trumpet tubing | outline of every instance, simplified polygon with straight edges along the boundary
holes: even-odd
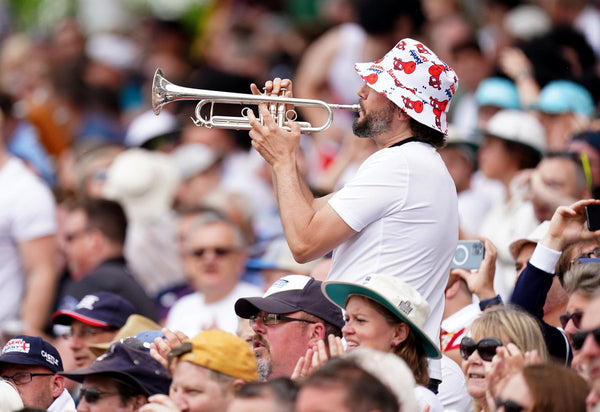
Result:
[[[356,104],[350,105],[330,104],[320,100],[295,98],[288,98],[281,96],[260,95],[226,92],[189,88],[176,85],[168,81],[163,75],[161,70],[157,69],[153,78],[152,91],[152,107],[155,114],[159,114],[163,106],[174,101],[189,100],[198,100],[195,110],[195,116],[191,120],[198,126],[243,130],[253,129],[245,113],[250,109],[247,105],[257,105],[261,103],[268,103],[269,111],[279,126],[289,130],[287,122],[295,120],[297,116],[295,110],[286,110],[284,106],[289,105],[296,107],[311,107],[323,109],[327,112],[327,121],[321,125],[315,126],[307,122],[298,122],[303,133],[319,132],[325,130],[332,124],[334,109],[340,109],[356,111],[360,111],[360,106]],[[236,104],[244,106],[241,110],[241,116],[223,116],[213,114],[215,103],[228,104]],[[208,116],[202,114],[202,110],[207,104],[211,105]],[[259,115],[259,120],[263,123],[263,118]]]

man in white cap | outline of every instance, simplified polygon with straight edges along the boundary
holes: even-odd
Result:
[[[355,176],[338,192],[316,199],[311,195],[296,166],[296,154],[301,134],[298,124],[289,121],[290,130],[278,127],[264,104],[258,107],[265,120],[264,125],[249,112],[252,144],[272,167],[280,214],[288,243],[297,261],[304,262],[320,257],[333,250],[333,258],[328,279],[358,281],[367,273],[378,272],[400,277],[420,292],[431,304],[431,314],[424,328],[432,339],[437,342],[443,307],[443,292],[448,278],[449,266],[456,248],[458,235],[457,199],[454,184],[436,148],[443,146],[447,129],[446,115],[452,98],[458,86],[457,74],[427,47],[418,41],[406,38],[402,40],[378,62],[355,64],[355,70],[366,82],[358,91],[360,109],[359,116],[353,123],[353,134],[374,140],[378,150],[363,162]],[[266,93],[277,94],[285,87],[287,96],[291,96],[291,80],[276,79],[266,83]],[[439,380],[440,373],[432,370],[430,375]],[[258,95],[259,89],[253,84],[252,91]]]

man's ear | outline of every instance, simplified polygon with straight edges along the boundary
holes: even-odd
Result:
[[[134,411],[138,411],[142,406],[148,403],[148,399],[147,399],[146,395],[140,394],[138,394],[131,400],[133,404],[133,409]]]
[[[55,399],[60,396],[64,389],[65,385],[65,380],[66,378],[60,375],[54,375],[53,377],[52,375],[51,392],[54,399]]]
[[[309,346],[316,345],[319,340],[324,340],[326,339],[325,332],[325,327],[323,323],[319,322],[308,325],[310,326]]]

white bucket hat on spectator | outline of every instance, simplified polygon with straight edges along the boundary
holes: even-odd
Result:
[[[405,38],[397,43],[383,58],[375,62],[355,64],[355,69],[371,88],[384,95],[402,109],[411,117],[420,123],[447,134],[447,122],[446,117],[450,102],[458,87],[458,76],[453,70],[426,46],[416,40]]]
[[[542,154],[546,151],[546,140],[544,128],[537,118],[528,112],[516,110],[501,110],[493,116],[488,122],[484,131],[484,134],[525,145],[533,149]]]
[[[114,200],[122,204],[129,219],[134,220],[159,217],[170,209],[176,192],[179,181],[178,173],[169,155],[161,152],[135,148],[131,148],[118,155],[108,169],[106,182],[104,188],[104,197]]]
[[[345,308],[347,301],[352,295],[364,296],[384,306],[402,321],[408,324],[415,334],[418,343],[422,345],[428,357],[435,358],[441,358],[441,353],[437,345],[431,340],[423,329],[430,312],[430,306],[423,296],[418,293],[413,287],[393,276],[381,274],[369,274],[359,282],[325,281],[321,286],[324,295],[339,307]]]

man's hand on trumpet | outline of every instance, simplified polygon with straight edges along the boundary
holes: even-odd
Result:
[[[275,169],[279,167],[295,167],[296,163],[296,154],[300,141],[300,127],[296,122],[289,120],[285,120],[290,129],[289,131],[279,127],[276,121],[272,116],[268,107],[268,103],[260,103],[258,106],[259,113],[263,120],[263,125],[250,109],[246,114],[252,127],[249,133],[252,140],[252,145],[271,166]],[[268,95],[279,95],[282,89],[286,89],[284,97],[292,97],[292,81],[287,79],[276,78],[272,81],[265,82],[265,93]],[[260,95],[261,93],[256,85],[252,83],[251,90],[253,94]],[[286,111],[289,110],[286,106]]]

